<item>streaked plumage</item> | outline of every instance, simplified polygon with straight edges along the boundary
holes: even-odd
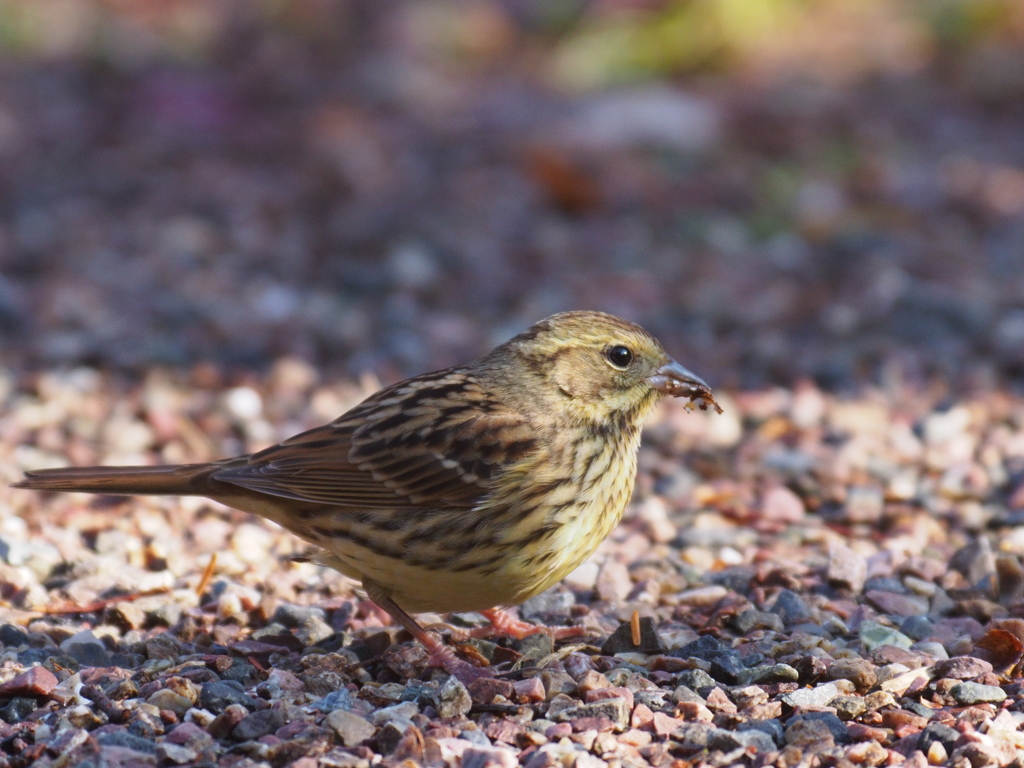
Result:
[[[371,598],[408,626],[398,612],[477,610],[516,604],[550,587],[585,560],[619,521],[632,492],[641,424],[661,395],[672,394],[715,405],[707,384],[671,360],[653,337],[634,324],[595,311],[552,315],[469,365],[417,376],[379,391],[330,424],[302,433],[258,453],[203,465],[61,469],[30,472],[19,487],[114,494],[200,494],[272,520],[324,549],[322,561],[364,584]]]

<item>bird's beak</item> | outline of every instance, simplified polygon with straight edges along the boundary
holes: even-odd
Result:
[[[699,377],[675,361],[670,361],[658,369],[645,380],[654,389],[666,395],[677,397],[686,396],[692,399],[702,398],[710,403],[714,403],[710,387]]]

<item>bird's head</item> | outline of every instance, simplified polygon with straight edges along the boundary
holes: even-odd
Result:
[[[567,412],[587,421],[598,423],[621,421],[637,425],[661,395],[684,396],[703,406],[711,405],[717,408],[708,385],[701,379],[670,358],[657,340],[639,326],[605,313],[586,311],[559,313],[540,321],[498,349],[526,367],[534,380],[540,380],[546,391],[565,403]]]

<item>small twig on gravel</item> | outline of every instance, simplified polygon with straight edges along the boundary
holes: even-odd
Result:
[[[210,559],[195,590],[197,596],[201,596],[204,592],[213,575],[217,560],[217,554],[215,552],[211,554]]]

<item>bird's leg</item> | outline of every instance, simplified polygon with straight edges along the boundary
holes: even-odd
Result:
[[[435,636],[429,633],[410,615],[397,605],[384,588],[375,582],[363,579],[362,585],[371,601],[386,612],[424,646],[428,654],[428,666],[442,668],[465,684],[479,678],[492,676],[487,670],[479,668],[457,657],[454,651]]]
[[[507,636],[519,640],[534,634],[543,633],[549,634],[553,640],[558,640],[578,637],[586,633],[581,627],[560,627],[556,628],[533,624],[516,618],[502,609],[489,609],[478,612],[490,621],[490,626],[466,630],[460,630],[457,637],[476,637],[481,638],[494,635]]]

